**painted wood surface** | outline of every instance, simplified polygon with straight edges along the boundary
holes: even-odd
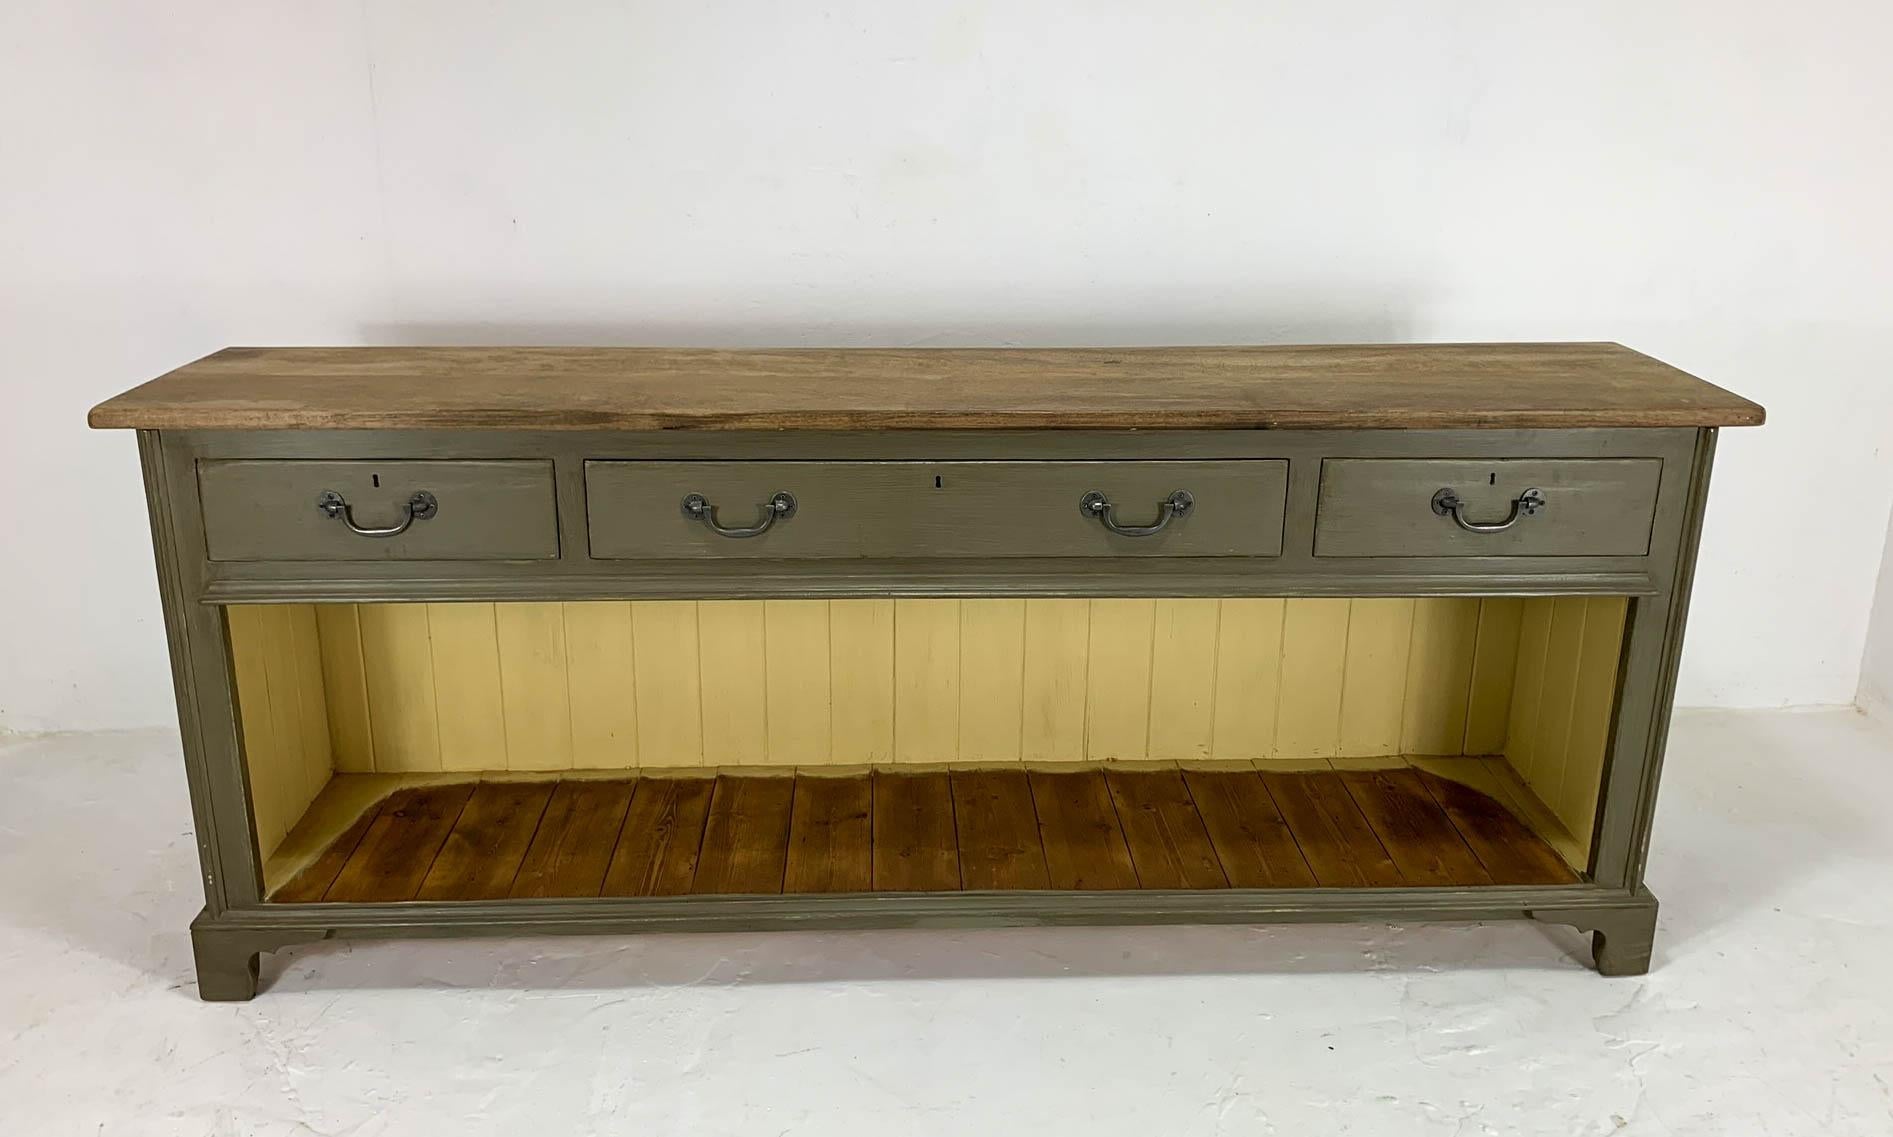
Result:
[[[1582,848],[1588,849],[1593,834],[1608,746],[1628,601],[1615,597],[1558,597],[1526,600],[1520,616],[1514,688],[1506,732],[1505,756],[1520,779],[1552,813]]]
[[[594,602],[558,604],[325,605],[319,614],[336,768],[345,771],[537,770],[824,764],[1318,758],[1495,752],[1503,744],[1513,711],[1513,662],[1525,600],[1427,599],[980,599]]]
[[[891,429],[1508,428],[1731,426],[1760,424],[1763,408],[1650,357],[1610,343],[1553,343],[1059,349],[856,349],[722,350],[655,348],[449,347],[226,348],[94,407],[90,426],[167,429],[804,429],[883,430]]]
[[[258,855],[267,861],[330,780],[333,764],[333,744],[328,720],[325,675],[317,613],[311,605],[232,606],[228,611],[232,669],[235,677],[241,741],[248,765]]]

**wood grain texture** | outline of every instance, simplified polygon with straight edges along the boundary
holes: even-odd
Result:
[[[779,894],[782,890],[787,859],[795,781],[786,777],[717,777],[706,822],[693,892],[702,893],[745,894]]]
[[[1183,776],[1228,881],[1234,887],[1265,888],[1302,887],[1317,883],[1261,776],[1253,772],[1185,770]]]
[[[1050,885],[1029,779],[1023,770],[954,771],[950,776],[963,888],[970,890],[999,889],[1044,889]]]
[[[397,792],[385,804],[329,890],[329,897],[365,902],[410,900],[417,894],[443,844],[454,827],[474,788],[472,784],[419,786]]]
[[[1400,873],[1341,781],[1331,777],[1263,773],[1261,777],[1272,799],[1276,803],[1315,882],[1326,887],[1392,887],[1404,883]]]
[[[1568,884],[1579,878],[1551,848],[1494,798],[1455,780],[1420,771],[1417,776],[1497,885]]]
[[[1088,770],[834,771],[772,777],[598,779],[590,776],[470,784],[400,784],[428,775],[355,775],[338,782],[327,822],[297,833],[303,867],[270,897],[273,902],[455,900],[643,895],[1067,890],[1078,891],[1573,883],[1579,876],[1515,813],[1511,796],[1482,759],[1423,757],[1424,770],[1404,764],[1263,774],[1227,766]]]
[[[1141,888],[1221,888],[1229,884],[1201,816],[1180,771],[1128,771],[1108,768],[1104,773]]]
[[[435,858],[416,899],[431,900],[500,899],[510,894],[516,876],[533,839],[555,785],[545,782],[489,782],[477,786]]]
[[[362,813],[312,861],[272,895],[272,901],[280,903],[318,902],[323,900],[328,890],[354,853],[388,799],[374,803]]]
[[[1102,769],[1067,773],[1032,772],[1029,777],[1049,881],[1052,887],[1077,891],[1138,888],[1139,881]]]
[[[707,814],[715,784],[709,779],[641,778],[620,830],[620,835],[600,894],[609,896],[680,895],[690,892],[695,878]]]
[[[229,347],[100,404],[88,416],[95,428],[216,429],[485,429],[748,430],[1033,429],[1721,427],[1760,424],[1761,407],[1629,348],[1605,343],[1077,349],[824,349],[748,350],[492,347]]]
[[[962,887],[952,789],[946,773],[876,773],[872,776],[873,889],[886,892],[951,891]]]
[[[1490,878],[1447,816],[1427,790],[1420,772],[1409,768],[1366,772],[1342,772],[1339,777],[1396,865],[1405,883],[1416,885],[1441,885],[1470,882],[1486,883]]]
[[[552,796],[515,877],[510,895],[523,898],[597,895],[603,885],[636,785],[628,781],[561,780]]]
[[[805,777],[793,781],[793,799],[786,860],[781,890],[786,893],[870,891],[873,887],[872,820],[872,786],[869,778]]]

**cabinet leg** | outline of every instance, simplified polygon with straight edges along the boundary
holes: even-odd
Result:
[[[246,936],[202,928],[193,928],[192,935],[199,996],[205,1002],[239,1002],[251,1000],[257,993],[260,953]]]
[[[227,917],[218,919],[205,910],[190,925],[200,998],[205,1001],[222,1002],[248,1001],[257,994],[260,956],[264,953],[299,944],[316,942],[327,938],[328,930],[320,928],[246,926]]]
[[[1648,973],[1652,957],[1656,920],[1656,907],[1653,900],[1648,907],[1625,911],[1607,920],[1599,920],[1591,933],[1594,963],[1600,974],[1606,976],[1636,976]]]
[[[1634,976],[1647,974],[1651,963],[1658,907],[1656,898],[1646,890],[1640,890],[1621,906],[1534,910],[1530,914],[1539,921],[1569,925],[1591,934],[1593,960],[1598,972],[1605,976]]]

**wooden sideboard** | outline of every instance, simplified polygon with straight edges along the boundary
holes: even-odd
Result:
[[[713,350],[493,348],[228,348],[100,404],[91,425],[138,430],[207,904],[192,928],[204,998],[251,998],[261,952],[332,937],[916,926],[1534,918],[1590,931],[1600,971],[1633,975],[1649,967],[1656,908],[1642,873],[1717,430],[1762,422],[1757,405],[1616,344],[1523,344],[1044,350]]]

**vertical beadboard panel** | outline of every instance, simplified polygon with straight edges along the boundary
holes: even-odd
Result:
[[[659,767],[701,764],[1194,758],[1306,758],[1411,753],[1506,752],[1527,776],[1546,735],[1571,728],[1540,721],[1555,600],[1227,599],[720,601],[323,606],[281,635],[305,643],[315,622],[328,714],[315,717],[302,674],[282,681],[299,695],[295,719],[307,753],[320,753],[325,730],[340,768],[402,770]],[[1568,690],[1576,671],[1550,676]],[[1582,620],[1564,633],[1581,639]]]
[[[1091,601],[1079,599],[1031,599],[1026,605],[1022,671],[1022,757],[1029,761],[1070,760],[1085,753],[1085,721]]]
[[[360,605],[361,639],[377,772],[433,772],[442,769],[427,608],[423,604],[390,603]]]
[[[320,638],[313,604],[288,605],[299,710],[298,718],[303,737],[302,749],[304,762],[301,781],[301,798],[305,808],[327,783],[334,771],[333,745],[327,719],[327,699],[322,670]]]
[[[253,823],[260,848],[274,851],[289,827],[287,786],[283,773],[282,749],[277,737],[277,720],[272,713],[268,671],[268,634],[261,605],[232,605],[225,608],[243,755],[248,769]]]
[[[545,770],[570,769],[574,758],[566,663],[567,653],[563,609],[560,603],[509,603],[496,606],[508,770]]]
[[[333,772],[333,756],[326,716],[320,640],[314,609],[308,605],[236,605],[226,608],[231,658],[244,758],[248,769],[254,826],[261,856],[271,856],[324,786]]]
[[[1015,761],[1020,758],[1026,601],[1018,599],[971,599],[961,601],[960,662],[960,694],[958,758],[967,761]]]
[[[568,695],[573,752],[572,767],[582,769],[615,769],[638,765],[634,640],[630,602],[622,601],[571,602],[563,605]]]
[[[1584,597],[1559,597],[1553,603],[1543,682],[1534,742],[1535,769],[1530,782],[1543,800],[1554,797],[1562,779],[1567,756],[1587,605]]]
[[[1615,700],[1615,692],[1627,602],[1619,597],[1592,597],[1586,603],[1566,758],[1559,787],[1544,798],[1574,836],[1587,845],[1591,839]]]
[[[634,644],[634,679],[639,763],[645,767],[683,767],[703,765],[702,711],[699,682],[700,670],[697,602],[691,601],[636,601],[631,603]]]
[[[895,761],[900,762],[940,762],[954,760],[958,754],[960,658],[960,601],[949,599],[904,599],[895,601],[894,691],[895,695]]]
[[[738,765],[765,764],[768,760],[765,624],[762,604],[749,601],[699,601],[698,624],[704,762],[709,765]]]
[[[769,762],[782,765],[826,763],[833,760],[831,737],[830,602],[823,600],[770,600],[764,602],[767,751]]]
[[[1352,756],[1372,756],[1400,754],[1408,682],[1415,676],[1429,676],[1431,671],[1414,652],[1425,644],[1416,645],[1416,600],[1398,599],[1353,599],[1348,623],[1337,754]]]
[[[256,614],[268,687],[269,710],[274,748],[271,777],[280,781],[278,789],[286,809],[297,811],[294,804],[303,792],[307,759],[305,752],[306,740],[301,721],[302,701],[298,692],[299,675],[295,655],[295,641],[289,605],[257,605]],[[295,817],[287,818],[292,825]]]
[[[1351,603],[1348,599],[1289,599],[1285,608],[1279,707],[1273,756],[1288,758],[1334,757],[1339,751],[1339,722]]]
[[[1537,726],[1544,685],[1553,603],[1550,599],[1534,598],[1525,602],[1522,614],[1512,706],[1509,721],[1505,755],[1519,775],[1530,784],[1537,765]]]
[[[372,735],[362,653],[358,606],[351,603],[328,603],[313,605],[320,645],[326,708],[336,771],[345,772],[372,772],[375,767]]]
[[[283,816],[285,830],[293,825],[314,795],[310,767],[322,757],[308,753],[312,739],[303,722],[304,697],[300,689],[302,676],[297,657],[297,646],[292,614],[297,605],[260,605],[257,609],[267,683],[273,747],[269,765]]]
[[[1285,601],[1277,598],[1230,598],[1220,600],[1212,752],[1216,758],[1265,759],[1273,752],[1280,687]]]
[[[1151,657],[1156,601],[1148,599],[1094,599],[1091,603],[1087,697],[1087,727],[1085,757],[1094,760],[1147,758],[1151,686]]]
[[[1148,757],[1159,759],[1210,758],[1215,734],[1215,707],[1220,601],[1212,599],[1160,599],[1155,602],[1151,663]]]
[[[894,639],[895,609],[893,600],[866,599],[832,602],[829,607],[829,658],[832,752],[836,762],[888,762],[894,756]]]
[[[435,603],[426,605],[442,770],[503,770],[509,768],[508,739],[501,675],[501,650],[498,635],[496,605],[488,603]]]
[[[1402,729],[1402,752],[1420,755],[1455,755],[1463,752],[1470,690],[1476,655],[1479,600],[1463,598],[1428,598],[1415,601],[1410,667],[1406,679],[1406,705]]]
[[[1519,652],[1521,624],[1525,601],[1515,598],[1487,598],[1480,601],[1463,752],[1474,755],[1497,755],[1505,746]]]

